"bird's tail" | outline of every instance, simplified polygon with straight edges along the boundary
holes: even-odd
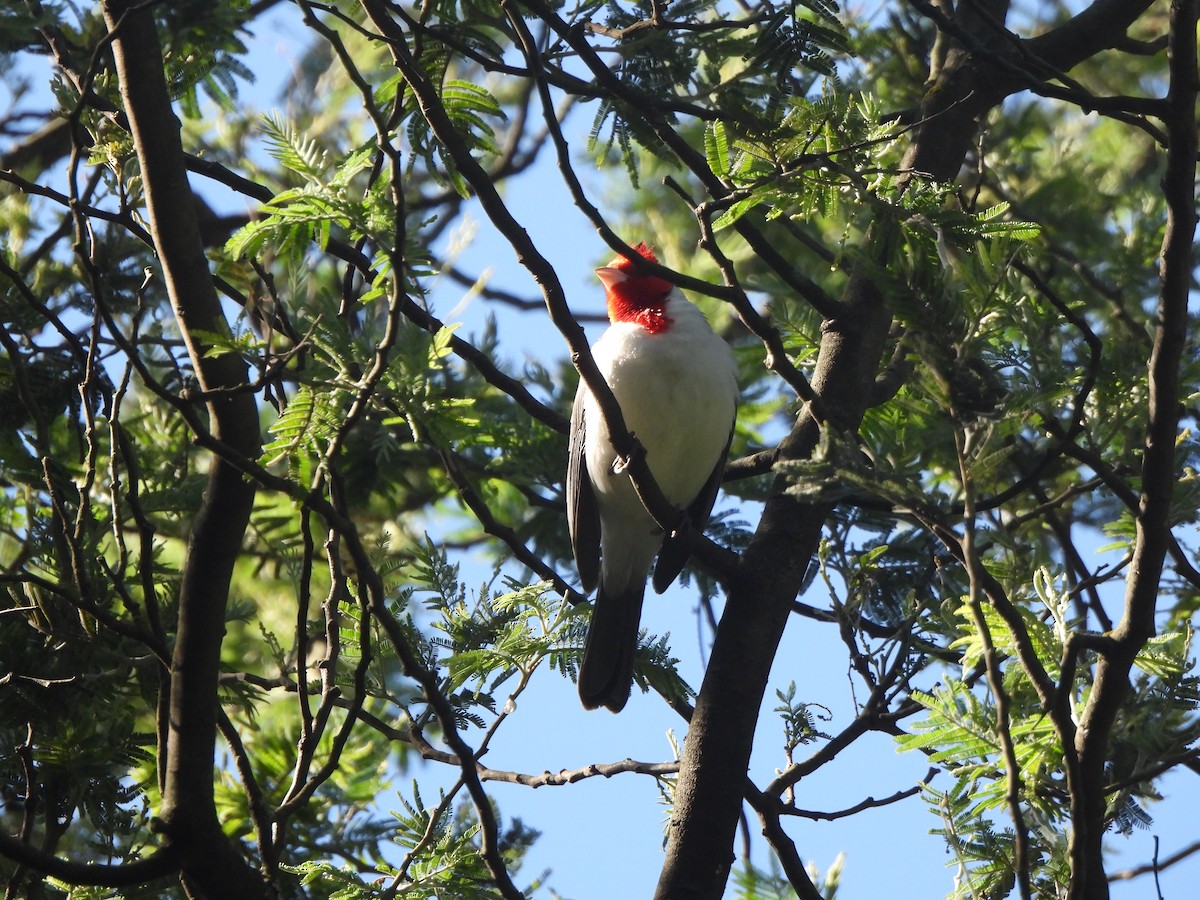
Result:
[[[641,612],[646,581],[640,579],[621,593],[608,594],[601,580],[587,634],[578,680],[579,695],[585,708],[590,710],[603,706],[615,713],[622,709],[630,696]]]

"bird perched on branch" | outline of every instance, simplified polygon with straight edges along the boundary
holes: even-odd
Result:
[[[666,500],[686,513],[684,527],[666,537],[638,497],[629,474],[615,453],[599,404],[583,382],[579,387],[572,412],[566,494],[572,547],[584,591],[598,590],[579,671],[578,687],[583,706],[621,711],[630,695],[646,578],[657,553],[653,584],[659,594],[676,579],[688,558],[687,525],[702,529],[713,508],[733,428],[738,394],[734,361],[728,345],[712,331],[702,312],[668,281],[643,271],[642,260],[658,261],[644,242],[635,248],[639,257],[620,256],[595,272],[604,286],[611,325],[592,347],[592,356],[618,402],[627,427],[645,449],[647,466]]]

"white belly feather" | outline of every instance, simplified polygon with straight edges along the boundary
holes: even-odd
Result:
[[[730,350],[709,328],[701,312],[688,301],[671,302],[668,311],[674,321],[670,328],[655,335],[632,323],[613,324],[591,350],[620,406],[628,428],[646,449],[648,466],[668,502],[683,509],[697,496],[724,452],[734,418],[738,390]],[[613,473],[614,453],[597,403],[588,396],[584,416],[587,430],[602,439],[588,442],[587,469],[594,488],[602,522],[602,567],[608,583],[627,572],[642,578],[661,542],[661,533],[636,496],[627,473]]]

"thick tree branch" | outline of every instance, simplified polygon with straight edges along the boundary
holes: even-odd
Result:
[[[177,873],[181,867],[179,857],[173,848],[167,847],[141,859],[113,865],[76,862],[62,859],[4,833],[0,833],[0,855],[37,871],[74,885],[109,887],[127,887],[140,886]]]
[[[260,898],[265,886],[226,837],[217,818],[213,794],[213,768],[218,712],[217,680],[229,585],[253,501],[254,485],[223,459],[213,458],[204,499],[193,524],[180,590],[178,627],[172,662],[169,727],[161,820],[170,845],[178,851],[187,882],[206,896],[228,898]],[[233,391],[247,381],[246,365],[235,355],[208,358],[200,332],[220,333],[228,330],[207,265],[184,166],[179,124],[172,110],[163,72],[163,58],[151,11],[145,5],[111,0],[104,5],[105,18],[114,36],[113,48],[125,110],[129,119],[143,179],[148,217],[167,290],[201,387],[209,397],[207,407],[212,435],[246,458],[256,458],[259,447],[258,415],[252,395]],[[222,398],[214,392],[230,391]]]
[[[1153,5],[1154,0],[1095,0],[1089,6],[1059,26],[1024,42],[1029,52],[1056,69],[1067,71],[1105,50],[1120,46],[1134,22]]]
[[[661,899],[720,897],[733,859],[730,854],[744,787],[740,780],[748,765],[753,734],[773,658],[811,555],[819,539],[829,506],[803,504],[786,492],[788,481],[778,477],[756,532],[739,565],[716,636],[685,744],[666,861],[655,896]],[[837,427],[855,428],[864,408],[890,322],[883,297],[872,284],[856,276],[842,303],[851,311],[843,318],[827,323],[812,383],[825,409],[838,411]],[[815,448],[820,431],[816,420],[806,413],[781,446],[781,459],[803,459]]]
[[[657,889],[658,900],[720,897],[732,862],[730,852],[742,797],[740,777],[748,765],[756,720],[777,646],[811,554],[815,551],[829,506],[804,504],[787,493],[788,480],[777,478],[754,536],[741,561],[715,640],[685,745],[666,860]],[[890,324],[889,303],[875,284],[861,275],[852,275],[840,305],[842,312],[826,321],[812,384],[835,428],[855,431],[869,399]],[[942,181],[952,181],[972,145],[980,117],[1000,99],[969,54],[960,48],[952,50],[923,106],[902,169]],[[817,445],[818,427],[806,412],[780,446],[780,459],[806,459]],[[1005,3],[995,4],[990,14],[1004,20]],[[986,29],[965,15],[964,27]]]
[[[1073,831],[1070,848],[1072,868],[1070,900],[1101,900],[1109,896],[1103,856],[1105,803],[1104,784],[1109,736],[1129,687],[1130,670],[1137,654],[1155,632],[1155,615],[1164,560],[1172,545],[1170,504],[1177,475],[1175,458],[1180,412],[1180,369],[1187,342],[1188,299],[1193,281],[1193,248],[1197,217],[1195,194],[1198,140],[1195,108],[1200,88],[1197,55],[1198,0],[1172,0],[1170,11],[1169,65],[1170,71],[1167,165],[1163,188],[1168,210],[1160,261],[1160,289],[1149,369],[1147,422],[1133,555],[1127,576],[1123,615],[1110,634],[1114,645],[1101,656],[1076,737],[1079,766],[1079,782],[1069,782]]]
[[[1094,16],[1091,8],[1062,26],[1066,40],[1055,40],[1045,45],[1037,43],[1057,31],[1028,40],[1022,39],[1005,28],[1002,21],[989,14],[982,5],[970,9],[990,28],[984,40],[977,39],[957,21],[962,17],[948,15],[939,6],[924,0],[907,0],[910,4],[937,25],[940,32],[955,37],[969,50],[994,69],[990,90],[1008,94],[1026,90],[1038,95],[1074,104],[1086,112],[1097,111],[1143,130],[1159,141],[1163,141],[1162,132],[1145,120],[1144,115],[1163,116],[1166,105],[1157,98],[1130,96],[1096,96],[1066,74],[1070,69],[1118,41],[1129,26],[1145,9],[1137,3],[1124,4],[1122,11],[1130,17],[1113,16],[1110,8],[1101,16]],[[1060,52],[1052,58],[1038,56],[1038,47]],[[1071,42],[1077,28],[1087,35],[1087,41]],[[1090,52],[1080,55],[1080,45],[1090,48]],[[1094,6],[1111,6],[1098,3]]]

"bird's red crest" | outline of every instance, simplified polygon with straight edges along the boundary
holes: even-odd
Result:
[[[604,278],[610,319],[614,322],[635,322],[651,333],[657,333],[670,327],[672,321],[665,311],[665,303],[673,287],[672,283],[658,276],[647,274],[639,274],[640,266],[638,261],[622,255],[615,258],[607,267],[624,273],[627,277],[614,281]],[[643,259],[657,264],[658,260],[653,251],[645,242],[640,242],[634,249]]]
[[[616,268],[627,273],[632,274],[636,273],[637,269],[637,263],[623,255],[619,255],[609,264],[611,268]],[[657,264],[658,260],[652,249],[643,241],[633,248],[641,257],[650,262]]]

